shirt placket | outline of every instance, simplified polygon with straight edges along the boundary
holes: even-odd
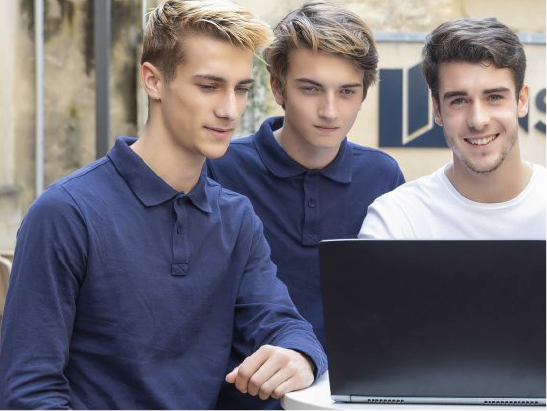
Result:
[[[304,188],[304,224],[302,234],[302,244],[307,245],[316,245],[320,239],[318,223],[319,223],[318,212],[319,214],[317,198],[318,186],[318,179],[317,172],[309,170],[305,173],[303,186]]]
[[[188,211],[188,198],[183,194],[179,194],[174,203],[174,208],[176,219],[173,230],[173,258],[171,274],[175,276],[184,276],[188,274],[189,258],[187,225]]]

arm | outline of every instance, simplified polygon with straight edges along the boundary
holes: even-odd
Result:
[[[252,239],[249,251],[249,258],[241,282],[236,303],[236,325],[248,343],[256,352],[250,356],[238,367],[227,376],[226,380],[235,384],[238,390],[254,395],[258,394],[263,400],[269,397],[280,398],[287,392],[307,387],[314,381],[314,373],[317,378],[326,371],[326,356],[315,336],[309,323],[300,316],[289,297],[286,287],[275,275],[277,269],[270,259],[270,250],[262,232],[262,225],[257,216],[253,214],[249,224],[241,227],[252,232]]]
[[[63,371],[69,360],[69,347],[75,314],[75,306],[79,288],[85,269],[86,232],[82,217],[73,201],[63,189],[57,186],[48,190],[30,208],[19,231],[5,309],[2,330],[2,344],[0,350],[0,408],[39,409],[66,409],[70,407],[69,383]]]

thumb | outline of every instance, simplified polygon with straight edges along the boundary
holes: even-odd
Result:
[[[237,376],[239,367],[240,366],[236,367],[228,374],[227,374],[225,378],[226,382],[231,383],[235,383]]]

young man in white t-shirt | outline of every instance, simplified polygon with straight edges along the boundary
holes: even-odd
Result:
[[[524,82],[526,59],[522,45],[514,32],[494,18],[468,18],[445,22],[428,36],[423,51],[423,71],[432,92],[435,122],[443,128],[445,139],[453,154],[453,161],[432,174],[403,185],[397,189],[380,197],[368,208],[368,212],[359,234],[359,238],[482,239],[546,239],[546,171],[544,167],[526,162],[521,156],[518,139],[518,118],[527,116],[529,91]]]

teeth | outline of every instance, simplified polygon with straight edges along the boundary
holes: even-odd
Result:
[[[474,145],[485,145],[494,140],[497,136],[498,135],[490,135],[492,136],[476,139],[466,139],[466,141]]]

